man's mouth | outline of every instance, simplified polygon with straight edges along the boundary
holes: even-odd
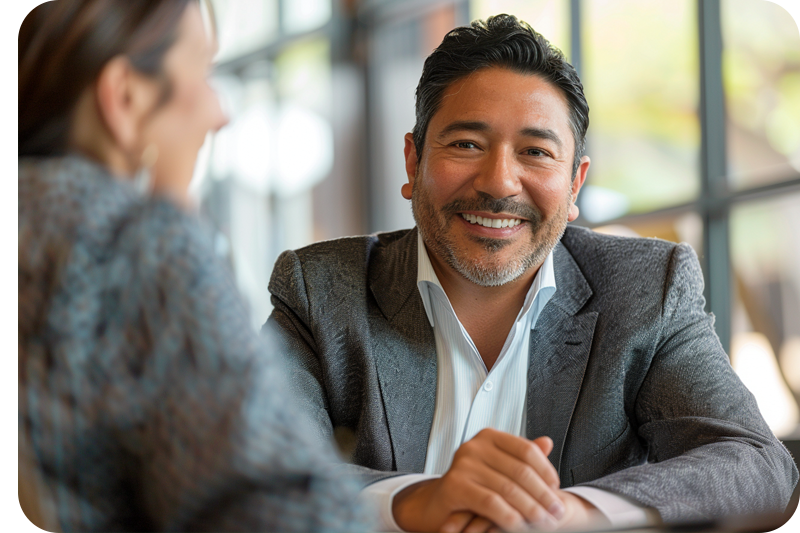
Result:
[[[471,224],[475,224],[490,228],[509,228],[514,227],[522,223],[523,219],[511,218],[490,218],[464,213],[459,213],[462,217]]]

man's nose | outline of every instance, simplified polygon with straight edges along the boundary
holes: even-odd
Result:
[[[519,176],[514,150],[504,149],[497,149],[487,154],[479,173],[473,181],[473,186],[476,191],[487,194],[496,199],[511,197],[520,194],[522,187]]]

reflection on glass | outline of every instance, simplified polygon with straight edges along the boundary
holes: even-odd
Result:
[[[374,32],[369,51],[371,62],[369,81],[371,93],[367,118],[370,126],[370,186],[369,190],[370,222],[369,231],[390,231],[414,226],[414,222],[408,203],[399,193],[401,187],[407,180],[402,146],[404,135],[412,130],[415,120],[415,90],[433,35],[430,30],[433,25],[426,24],[429,14],[426,10],[421,19],[404,19],[382,23]]]
[[[302,42],[287,49],[276,59],[277,86],[280,103],[274,126],[276,133],[276,164],[274,170],[273,192],[283,197],[291,197],[309,190],[328,175],[333,163],[333,134],[330,122],[331,82],[330,47],[328,41],[320,39]],[[310,240],[299,245],[310,244]]]
[[[752,346],[753,332],[758,333],[761,340],[757,351],[770,354],[773,359],[777,356],[779,369],[773,382],[772,389],[785,388],[787,383],[794,389],[790,395],[793,403],[800,399],[799,372],[800,349],[798,345],[800,337],[800,193],[777,199],[747,203],[734,207],[731,213],[731,247],[734,295],[732,329],[732,356],[735,361],[737,346]],[[771,410],[790,413],[793,408],[775,405]],[[787,431],[782,425],[780,437],[787,436],[796,427],[797,421]],[[762,409],[767,409],[761,404],[772,400],[759,398],[758,393],[753,390]],[[768,366],[760,365],[766,380],[769,373]],[[770,419],[764,411],[765,418]]]
[[[218,61],[225,61],[263,47],[275,38],[277,33],[278,7],[278,0],[260,0],[234,1],[212,0],[218,24],[220,50],[218,54]]]
[[[328,22],[331,17],[331,0],[284,0],[282,4],[282,16],[283,28],[286,33],[295,33],[312,30],[321,26]]]
[[[279,55],[275,62],[277,88],[279,96],[283,101],[290,101],[326,116],[330,115],[331,95],[331,74],[330,43],[324,39],[315,39],[300,42],[288,48]]]
[[[698,115],[699,89],[695,2],[688,0],[597,0],[584,3],[584,63],[583,82],[591,111],[587,150],[592,162],[587,183],[596,189],[586,199],[615,197],[615,209],[609,210],[584,206],[588,214],[596,215],[593,221],[607,220],[626,213],[637,213],[679,204],[695,199],[700,191],[698,169],[700,129]]]
[[[636,237],[649,237],[658,238],[674,242],[686,242],[694,249],[698,256],[702,256],[703,250],[702,245],[703,223],[701,218],[695,211],[676,215],[655,217],[644,220],[632,221],[625,224],[615,224],[593,228],[596,232],[613,235]]]
[[[569,58],[570,49],[569,12],[569,2],[562,0],[470,0],[470,19],[485,19],[492,15],[504,13],[513,15],[529,24],[563,52]]]
[[[727,0],[722,3],[722,26],[724,43],[723,70],[728,118],[726,134],[728,148],[729,182],[733,189],[749,188],[795,177],[800,170],[800,38],[797,23],[781,6],[762,0]]]
[[[281,222],[279,244],[283,248],[299,248],[314,242],[314,208],[311,189],[330,174],[334,159],[332,126],[330,121],[332,95],[330,44],[326,39],[314,39],[300,42],[285,49],[275,60],[276,85],[279,102],[275,124],[276,136],[276,163],[273,169],[273,182],[272,189],[276,200],[275,204],[276,216]]]
[[[217,76],[212,80],[231,121],[214,138],[208,169],[211,179],[203,181],[202,208],[220,232],[217,238],[219,250],[227,249],[239,288],[250,304],[254,328],[263,324],[271,310],[268,282],[273,264],[279,253],[285,249],[305,246],[314,240],[314,207],[311,189],[330,174],[333,161],[333,134],[330,122],[332,96],[330,45],[326,39],[311,39],[285,46],[274,60],[256,59],[235,74]]]

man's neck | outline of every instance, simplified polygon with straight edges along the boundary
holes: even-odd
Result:
[[[432,266],[458,318],[469,334],[489,371],[498,358],[507,337],[523,305],[528,292],[541,264],[529,269],[517,279],[504,285],[492,287],[483,287],[472,282],[446,264],[428,250],[428,254]]]

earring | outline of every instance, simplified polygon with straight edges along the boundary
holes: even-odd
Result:
[[[134,179],[134,187],[144,196],[150,196],[153,186],[151,169],[155,164],[158,158],[158,148],[154,143],[150,143],[144,150],[140,158],[141,166]]]

